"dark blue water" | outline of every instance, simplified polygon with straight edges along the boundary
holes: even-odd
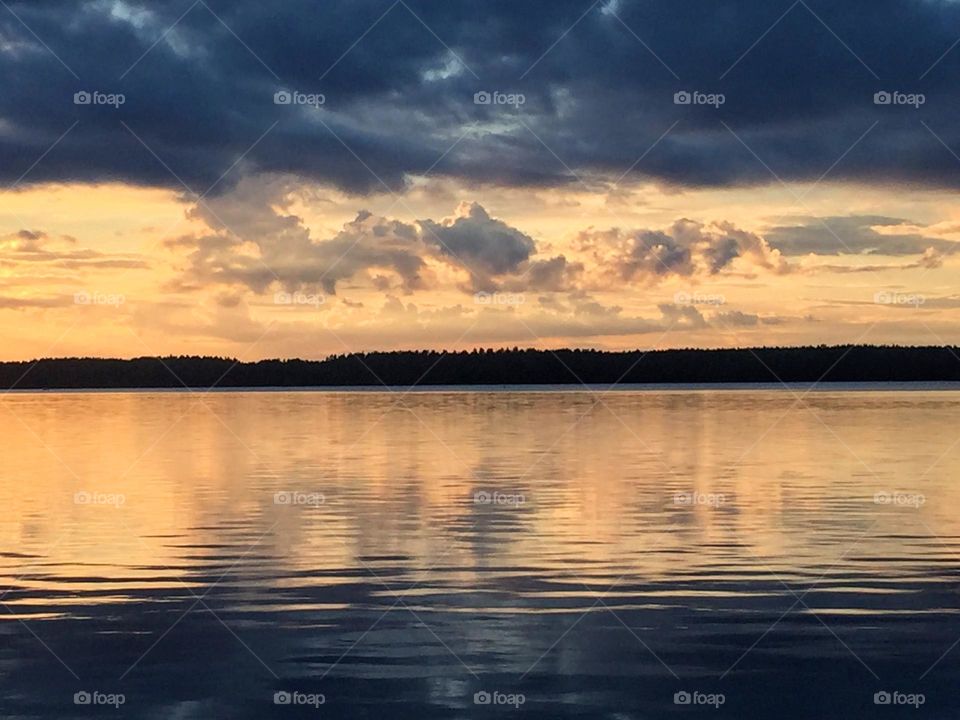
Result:
[[[0,502],[0,716],[16,718],[107,717],[160,718],[618,718],[953,718],[960,715],[960,483],[960,392],[877,390],[680,390],[597,392],[168,393],[10,394],[1,399]]]

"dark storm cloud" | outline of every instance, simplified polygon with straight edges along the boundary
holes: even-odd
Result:
[[[202,193],[237,163],[216,190],[230,186],[242,172],[286,171],[357,192],[402,187],[407,174],[426,172],[466,132],[466,137],[430,171],[470,181],[536,185],[574,182],[571,175],[619,177],[676,121],[677,125],[633,170],[672,183],[695,186],[817,179],[848,151],[829,177],[958,186],[960,163],[941,143],[960,151],[960,93],[953,82],[960,69],[960,48],[946,54],[960,33],[960,5],[948,2],[889,0],[813,0],[793,5],[765,0],[627,0],[590,4],[590,0],[431,0],[236,1],[134,3],[117,0],[63,1],[12,2],[0,12],[0,180],[15,181],[69,128],[73,127],[29,173],[23,182],[119,180],[180,188],[175,176]],[[274,93],[282,89],[325,96],[323,107],[273,104]],[[124,94],[123,105],[74,105],[73,94],[81,90]],[[922,106],[873,104],[876,91],[925,94]],[[678,91],[724,94],[723,105],[673,104]],[[523,94],[523,104],[473,104],[478,91]]]

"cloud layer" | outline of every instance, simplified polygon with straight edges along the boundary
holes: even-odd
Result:
[[[819,178],[829,170],[831,179],[958,187],[958,160],[945,146],[960,152],[960,128],[956,124],[960,51],[951,51],[960,21],[960,5],[950,2],[888,0],[810,1],[787,8],[761,0],[688,0],[586,3],[581,0],[457,2],[367,0],[199,2],[184,13],[183,3],[91,0],[16,1],[0,17],[0,73],[5,79],[0,105],[0,181],[116,181],[218,192],[245,173],[284,172],[358,192],[402,188],[409,175],[429,173],[471,181],[535,186],[615,181],[629,169],[672,185],[719,186]],[[124,104],[73,104],[77,91],[124,94]],[[874,94],[883,91],[924,95],[924,104],[874,104]],[[476,92],[522,93],[524,104],[474,104]],[[674,104],[675,93],[723,94],[724,104]],[[324,97],[322,104],[274,104],[278,90]]]

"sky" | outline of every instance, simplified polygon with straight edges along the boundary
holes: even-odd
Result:
[[[670,348],[860,343],[957,344],[960,156],[960,5],[953,0],[597,0],[347,0],[263,2],[7,0],[0,17],[0,360],[66,356],[221,355],[248,360],[391,349],[501,347]]]

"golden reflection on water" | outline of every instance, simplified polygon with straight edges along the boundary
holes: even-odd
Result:
[[[944,508],[957,507],[957,454],[949,452],[957,397],[954,393],[887,392],[813,393],[802,402],[783,391],[612,392],[601,399],[586,393],[329,393],[12,393],[1,400],[0,435],[5,438],[0,499],[7,510],[0,525],[4,575],[27,575],[37,592],[65,582],[78,594],[95,587],[84,578],[111,578],[116,595],[131,581],[161,582],[258,546],[239,562],[259,561],[283,584],[285,571],[377,567],[386,558],[424,576],[435,564],[453,569],[444,582],[469,584],[477,569],[531,567],[545,576],[580,577],[589,585],[609,584],[625,574],[650,580],[708,575],[719,568],[739,578],[765,566],[785,576],[819,576],[863,533],[860,552],[889,553],[900,533],[936,537],[944,553],[956,537],[960,519]],[[924,495],[922,507],[876,505],[874,494],[893,491]],[[317,507],[276,505],[275,492],[323,493]],[[524,496],[522,505],[483,506],[473,500],[479,490]],[[122,505],[77,504],[77,493],[122,497]],[[676,505],[676,493],[718,498],[717,504]],[[938,555],[937,545],[922,543],[925,553]]]

